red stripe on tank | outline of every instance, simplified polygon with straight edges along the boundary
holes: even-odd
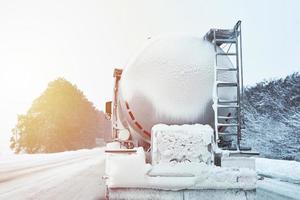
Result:
[[[132,120],[134,121],[135,119],[131,111],[128,112]]]
[[[127,101],[125,101],[125,104],[128,111],[128,113],[132,121],[133,121],[137,128],[138,128],[143,131],[143,132],[146,136],[151,137],[151,133],[143,129],[142,125],[138,122],[136,120],[132,111],[130,111],[130,109],[129,105]]]
[[[135,122],[135,124],[138,128],[142,130],[143,129],[141,125],[137,122]]]
[[[148,131],[144,130],[143,133],[147,134],[145,135],[151,136],[151,135]]]
[[[128,102],[126,100],[125,104],[127,109],[129,110],[130,109],[129,106]]]

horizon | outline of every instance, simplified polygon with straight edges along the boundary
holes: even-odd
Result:
[[[253,86],[257,83],[266,80],[284,78],[288,75],[300,71],[300,67],[297,61],[297,54],[300,50],[300,47],[294,44],[294,40],[300,33],[300,28],[296,26],[300,21],[300,15],[298,9],[300,2],[294,1],[261,1],[242,2],[233,0],[229,3],[220,1],[190,1],[186,5],[178,1],[153,2],[141,1],[123,1],[119,0],[109,1],[86,1],[78,0],[74,1],[66,0],[46,3],[35,0],[25,1],[0,1],[0,21],[2,25],[0,29],[0,86],[2,93],[0,104],[1,115],[0,136],[0,155],[9,153],[8,140],[11,135],[11,130],[16,124],[17,115],[23,114],[30,108],[32,101],[41,95],[49,82],[61,77],[76,85],[95,106],[99,110],[104,110],[105,102],[112,99],[113,87],[113,68],[124,68],[128,62],[147,40],[147,38],[177,32],[183,32],[203,36],[210,28],[217,27],[232,28],[238,19],[242,20],[243,36],[244,86]],[[232,9],[231,4],[236,4]]]

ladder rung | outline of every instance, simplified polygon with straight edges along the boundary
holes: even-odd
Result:
[[[238,103],[237,100],[228,100],[220,99],[219,98],[218,103],[222,104],[223,103]]]
[[[223,124],[218,123],[217,125],[218,127],[223,126],[225,127],[238,126],[238,124],[225,124],[221,123]]]
[[[242,148],[244,147],[240,147],[240,149],[241,150],[237,152],[230,152],[230,156],[241,156],[245,157],[246,156],[250,157],[251,156],[255,156],[260,155],[260,153],[255,151],[252,151],[250,147],[246,149],[247,150],[242,150],[241,148]],[[234,150],[236,151],[236,149]],[[250,151],[249,149],[250,148]]]
[[[237,117],[232,117],[222,116],[218,116],[218,119],[237,119]]]
[[[216,55],[227,56],[234,56],[238,54],[234,53],[216,53]]]
[[[235,31],[231,29],[211,29],[206,33],[207,34],[203,37],[207,40],[211,42],[214,40],[214,34],[215,32],[215,37],[221,39],[231,39],[236,37]]]
[[[218,135],[223,136],[237,135],[237,133],[221,132],[218,132]]]
[[[217,107],[222,108],[238,108],[241,106],[237,105],[224,105],[218,104]]]
[[[234,140],[230,140],[228,141],[222,141],[222,146],[231,146],[231,145],[233,141]],[[223,147],[224,148],[221,147],[222,150],[227,150],[228,148],[229,147],[225,148]],[[217,142],[220,143],[220,141]]]
[[[217,67],[216,70],[225,71],[237,71],[237,68],[231,68],[221,67]]]
[[[234,82],[217,82],[217,86],[220,87],[237,87],[238,85],[238,83]]]
[[[215,42],[218,43],[236,43],[236,39],[215,39]]]

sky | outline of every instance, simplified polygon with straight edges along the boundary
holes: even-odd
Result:
[[[211,28],[231,28],[238,20],[242,20],[243,44],[244,81],[246,85],[252,85],[265,79],[279,78],[300,70],[299,55],[300,15],[299,11],[300,1],[294,0],[218,0],[107,0],[9,0],[0,0],[0,148],[0,154],[9,152],[8,147],[11,130],[16,124],[18,114],[24,114],[29,108],[32,102],[36,98],[46,89],[48,82],[60,77],[64,77],[71,82],[77,85],[99,110],[104,110],[105,101],[111,100],[113,83],[112,73],[114,68],[123,68],[134,54],[141,48],[148,38],[171,33],[190,33],[202,36]]]

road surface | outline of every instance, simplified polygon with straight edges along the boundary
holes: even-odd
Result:
[[[54,200],[97,200],[104,199],[104,184],[101,178],[104,172],[104,154],[102,149],[95,149],[93,150],[84,150],[48,155],[18,156],[14,156],[8,159],[0,159],[0,199],[3,200]]]

